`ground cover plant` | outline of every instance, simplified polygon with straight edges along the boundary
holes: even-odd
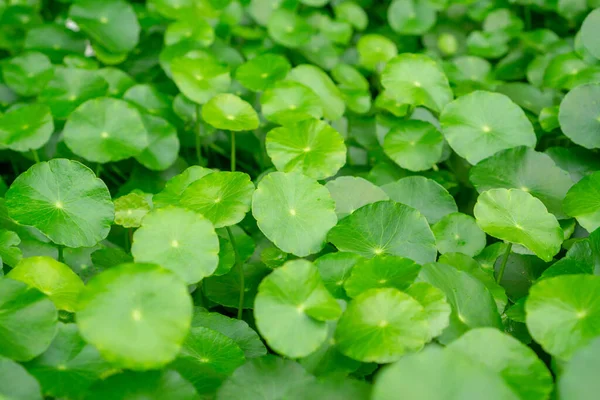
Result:
[[[591,400],[600,397],[600,0],[146,0],[0,0],[0,400],[60,399],[372,400]]]

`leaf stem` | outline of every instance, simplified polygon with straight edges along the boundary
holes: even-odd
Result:
[[[231,243],[234,250],[235,260],[234,268],[239,268],[240,289],[238,309],[237,318],[240,319],[242,318],[243,308],[244,303],[245,285],[245,279],[243,267],[238,250],[236,244],[235,238],[230,228],[231,227],[226,227],[229,239]]]
[[[40,160],[37,150],[33,149],[32,148],[31,152],[35,162],[38,163],[40,163]]]
[[[231,153],[230,157],[231,165],[231,170],[233,173],[236,169],[236,146],[235,133],[236,132],[232,131],[230,132],[231,136]]]
[[[497,283],[501,284],[500,283],[503,277],[507,263],[512,247],[512,243],[508,243],[508,245],[503,256],[502,263],[498,272],[496,279]]]
[[[98,163],[97,162],[95,173],[96,177],[98,177],[99,179],[102,169],[102,164]]]
[[[64,257],[63,252],[64,246],[60,245],[59,244],[57,248],[58,250],[58,261],[60,262],[64,262]]]
[[[196,111],[196,124],[194,132],[195,138],[195,146],[197,161],[198,165],[202,165],[201,146],[201,135],[202,131],[201,112],[201,106],[197,104]]]

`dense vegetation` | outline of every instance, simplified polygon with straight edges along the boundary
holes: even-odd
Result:
[[[0,399],[323,400],[591,400],[600,397],[600,4],[599,0],[159,0],[0,0]]]

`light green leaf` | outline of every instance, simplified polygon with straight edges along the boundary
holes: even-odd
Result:
[[[436,238],[436,244],[438,251],[442,254],[456,252],[462,253],[473,257],[480,253],[484,248],[486,244],[486,238],[485,234],[477,224],[474,218],[468,215],[460,213],[452,213],[446,215],[433,226],[432,230]]]
[[[412,260],[400,257],[388,255],[380,255],[369,259],[361,259],[353,266],[350,276],[344,281],[344,288],[348,296],[352,298],[356,297],[367,290],[381,288],[392,288],[404,291],[412,284],[418,275],[421,267]]]
[[[375,203],[375,202],[389,199],[388,195],[379,187],[362,178],[353,176],[342,176],[335,179],[328,181],[325,186],[329,191],[336,205],[336,214],[340,220],[365,205]]]
[[[401,167],[413,171],[421,171],[429,169],[441,160],[444,139],[441,133],[431,124],[425,121],[413,120],[403,120],[394,126],[386,135],[384,139],[383,146],[384,152],[397,164]]]
[[[563,207],[566,214],[577,219],[578,223],[590,232],[596,230],[600,225],[600,172],[596,172],[583,178],[568,191],[563,201]]]
[[[234,131],[245,131],[257,129],[259,125],[259,122],[257,114],[251,105],[237,96],[230,94],[220,94],[213,97],[206,103],[202,109],[202,118],[209,124],[218,129]]]

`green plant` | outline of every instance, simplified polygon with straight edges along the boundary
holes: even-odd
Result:
[[[0,0],[0,399],[302,400],[306,399],[383,400],[591,400],[599,397],[600,347],[600,1],[391,0]]]

